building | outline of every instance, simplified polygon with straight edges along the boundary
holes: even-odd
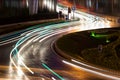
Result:
[[[87,10],[99,13],[111,15],[120,16],[120,0],[65,0],[71,3],[76,5],[77,8],[82,9],[87,9]]]
[[[57,0],[28,0],[29,9],[29,13],[32,14],[37,14],[39,12],[56,12],[56,10]]]
[[[40,13],[44,12],[42,13],[47,12],[56,12],[56,10],[57,0],[0,0],[0,9],[4,9],[5,11],[5,9],[9,10],[8,13],[11,12],[15,12],[16,15],[17,14],[21,13],[22,15],[22,11],[24,13],[29,13],[31,15],[38,14],[40,11]],[[10,14],[14,14],[14,13],[12,13]]]

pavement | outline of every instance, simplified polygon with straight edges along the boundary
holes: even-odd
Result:
[[[110,25],[114,27],[118,27],[119,26],[120,28],[120,22],[117,21],[120,19],[120,17],[118,16],[112,16],[98,13],[89,11],[86,9],[78,9],[77,7],[77,10],[90,14],[95,16],[103,18],[109,21],[110,21]],[[67,6],[65,5],[72,6],[71,4],[65,1],[62,2],[58,4],[61,5],[65,7]]]
[[[27,29],[28,28],[33,25],[33,26],[39,24],[41,24],[49,22],[62,21],[61,19],[56,19],[58,18],[54,19],[42,20],[30,21],[22,22],[10,24],[4,25],[0,25],[0,37],[7,35],[8,33],[12,33],[16,31],[17,32],[19,30]]]

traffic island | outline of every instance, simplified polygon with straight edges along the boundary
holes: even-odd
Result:
[[[55,44],[56,49],[62,56],[66,56],[67,54],[67,58],[70,57],[68,58],[72,57],[81,61],[83,61],[97,66],[100,67],[111,70],[120,71],[120,28],[115,28],[111,29],[103,29],[93,30],[78,32],[65,35],[58,39]]]

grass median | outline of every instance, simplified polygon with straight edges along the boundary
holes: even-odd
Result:
[[[110,69],[118,71],[116,70],[119,70],[120,72],[120,32],[119,27],[117,31],[117,29],[106,29],[92,30],[79,32],[73,33],[66,35],[63,36],[59,39],[58,39],[56,43],[58,48],[65,53],[73,57],[87,62],[101,67]]]

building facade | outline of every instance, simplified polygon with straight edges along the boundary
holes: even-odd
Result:
[[[66,0],[69,2],[76,5],[76,7],[81,9],[83,9],[81,8],[86,9],[90,11],[93,11],[98,13],[109,14],[113,15],[120,16],[120,0]]]
[[[8,11],[9,12],[7,13],[14,12],[15,12],[16,16],[18,13],[18,16],[20,12],[21,14],[24,13],[29,13],[29,15],[32,15],[40,13],[44,13],[47,12],[45,13],[52,12],[56,12],[56,10],[57,0],[0,0],[0,12],[2,10],[6,12]],[[7,11],[5,11],[6,9]]]

